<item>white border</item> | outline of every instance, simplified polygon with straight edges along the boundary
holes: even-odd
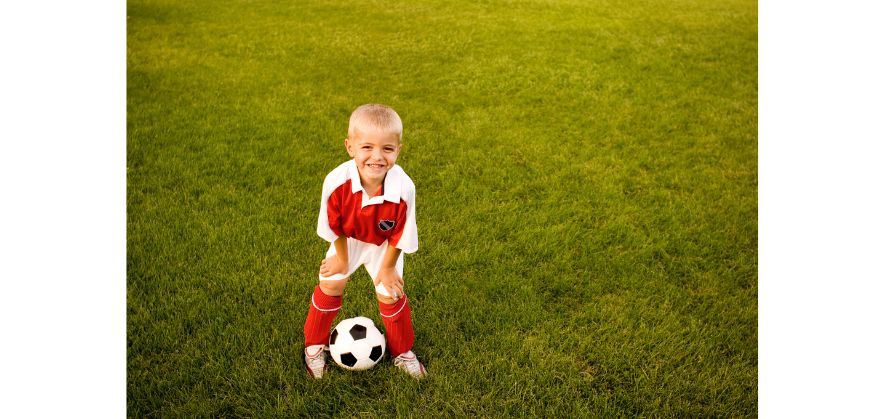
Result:
[[[825,2],[781,1],[760,3],[759,66],[759,387],[760,417],[885,417],[885,406],[880,399],[885,392],[885,330],[883,248],[885,233],[885,164],[883,118],[885,114],[885,69],[881,51],[885,32],[881,24],[882,11],[872,6],[876,2]]]
[[[126,2],[4,2],[0,8],[0,48],[3,52],[0,80],[0,185],[3,200],[0,209],[0,328],[3,342],[0,366],[0,417],[70,417],[117,418],[126,416],[126,259],[125,246],[126,210],[125,115]]]

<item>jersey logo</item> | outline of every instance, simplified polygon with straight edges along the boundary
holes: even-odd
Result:
[[[392,220],[381,220],[378,224],[379,229],[383,231],[387,231],[391,230],[394,226],[396,221]]]

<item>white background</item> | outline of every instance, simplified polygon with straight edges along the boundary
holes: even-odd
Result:
[[[885,107],[885,30],[882,25],[883,11],[872,2],[761,1],[759,23],[759,363],[760,417],[885,417],[885,251]]]
[[[126,213],[126,119],[125,73],[126,47],[126,1],[8,1],[0,3],[0,418],[126,418],[126,247],[125,239]]]

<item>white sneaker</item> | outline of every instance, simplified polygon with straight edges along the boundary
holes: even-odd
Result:
[[[312,345],[304,349],[305,357],[305,362],[308,374],[315,379],[319,379],[322,378],[326,365],[326,349],[325,345]]]
[[[394,365],[399,368],[405,371],[413,377],[417,379],[423,378],[427,376],[426,370],[419,360],[418,362],[416,355],[411,351],[401,354],[394,359]]]

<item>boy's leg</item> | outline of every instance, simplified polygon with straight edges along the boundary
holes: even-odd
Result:
[[[304,325],[305,347],[305,365],[310,376],[316,379],[322,378],[326,368],[326,352],[332,323],[341,307],[341,295],[346,279],[337,281],[322,281],[315,288],[311,299],[309,311]],[[332,286],[325,286],[324,282],[338,283]],[[336,285],[341,285],[339,292]]]
[[[406,294],[396,301],[379,293],[378,298],[381,315],[387,331],[387,339],[389,351],[394,361],[394,365],[410,374],[413,378],[420,379],[426,377],[427,373],[426,369],[411,350],[414,342],[414,331],[412,325],[410,308]]]
[[[312,294],[308,313],[304,326],[305,348],[305,363],[311,376],[315,378],[322,378],[325,368],[327,346],[333,321],[341,307],[342,295],[350,275],[355,271],[362,262],[361,249],[348,239],[348,254],[349,264],[346,274],[337,274],[326,277],[319,275],[319,282]],[[326,257],[335,255],[335,247],[333,243],[327,252]]]
[[[385,327],[388,351],[394,360],[394,364],[416,378],[422,378],[426,376],[426,370],[411,350],[414,342],[414,331],[411,316],[411,311],[406,293],[398,298],[391,296],[384,285],[380,283],[375,286],[376,296],[378,300],[380,314]],[[374,250],[366,264],[367,270],[374,281],[387,247],[386,242]],[[403,275],[404,256],[401,252],[394,268],[402,279]]]
[[[410,350],[414,341],[414,331],[412,326],[410,309],[408,299],[405,295],[394,298],[389,293],[384,285],[379,283],[375,288],[379,309],[387,334],[388,351],[393,358]],[[370,259],[365,265],[373,280],[381,265],[387,246],[386,242],[373,251]],[[400,254],[395,266],[397,273],[403,277],[404,255]]]
[[[308,313],[304,327],[305,347],[316,345],[326,345],[328,342],[331,326],[334,319],[341,307],[342,297],[343,292],[347,279],[332,281],[321,281],[315,288],[312,296]]]
[[[390,355],[394,358],[402,354],[411,350],[414,342],[414,331],[411,319],[411,311],[408,303],[408,299],[405,295],[394,302],[392,298],[378,294],[379,311],[387,333],[387,342]]]
[[[341,307],[342,295],[350,275],[358,268],[361,262],[360,250],[352,241],[348,239],[348,258],[349,264],[347,274],[337,274],[326,277],[318,275],[319,281],[311,298],[310,306],[304,329],[305,347],[316,345],[327,345],[333,321]],[[327,252],[326,258],[337,254],[333,243]]]

